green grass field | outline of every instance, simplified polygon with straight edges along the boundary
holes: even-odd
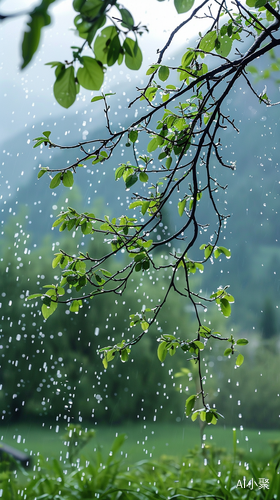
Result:
[[[109,427],[95,426],[96,436],[82,451],[82,455],[92,458],[98,446],[101,450],[102,455],[106,456],[110,451],[110,447],[117,434],[125,433],[127,438],[121,450],[122,456],[130,463],[149,458],[157,459],[163,456],[172,456],[181,457],[185,455],[196,446],[200,447],[200,433],[198,425],[186,423],[174,424],[165,424],[155,423],[151,424],[129,423],[130,424]],[[52,458],[65,457],[68,447],[63,443],[64,427],[38,426],[33,423],[20,425],[0,426],[0,443],[4,442],[20,450],[25,451],[33,455],[40,453],[45,457]],[[269,460],[273,453],[270,441],[280,440],[280,431],[272,431],[242,430],[237,429],[237,449],[243,460]],[[224,448],[230,454],[233,449],[233,434],[232,429],[221,426],[209,426],[204,430],[205,444]]]

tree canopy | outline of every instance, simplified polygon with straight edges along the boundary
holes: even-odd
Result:
[[[141,104],[139,116],[115,129],[112,124],[110,110],[114,105],[114,93],[100,93],[91,98],[92,103],[103,101],[106,134],[69,146],[52,141],[50,129],[35,139],[34,148],[75,149],[79,158],[57,170],[42,165],[37,177],[50,177],[50,189],[56,189],[61,183],[67,188],[73,187],[75,174],[83,167],[94,169],[101,165],[104,169],[119,147],[124,150],[124,161],[115,167],[113,175],[119,190],[130,196],[129,208],[110,217],[69,207],[61,212],[53,225],[61,231],[81,231],[84,236],[91,235],[104,250],[100,253],[81,252],[77,255],[61,248],[54,256],[52,267],[60,270],[60,276],[44,290],[29,296],[28,300],[42,300],[42,313],[45,320],[56,311],[60,303],[66,304],[72,313],[78,313],[85,303],[100,295],[124,295],[136,273],[140,273],[143,279],[155,283],[155,277],[168,276],[168,285],[153,298],[153,286],[146,305],[129,315],[130,324],[116,344],[99,349],[105,369],[117,355],[124,362],[128,361],[131,350],[158,323],[161,312],[172,294],[176,294],[192,306],[196,319],[196,328],[191,332],[182,320],[180,332],[159,330],[157,354],[160,363],[180,349],[185,353],[186,361],[193,361],[197,364],[199,388],[186,399],[186,415],[195,420],[199,416],[202,421],[215,424],[221,415],[208,401],[202,358],[204,349],[214,342],[225,342],[224,356],[235,359],[236,367],[242,365],[244,358],[240,348],[248,343],[247,339],[224,335],[211,327],[202,319],[202,314],[212,303],[217,305],[222,315],[229,318],[234,300],[227,283],[213,287],[212,293],[208,294],[197,288],[196,274],[204,272],[205,265],[231,257],[231,251],[220,243],[226,228],[228,215],[221,207],[220,199],[227,188],[220,179],[223,170],[234,171],[237,165],[223,150],[223,135],[226,129],[238,130],[234,120],[227,112],[226,98],[242,79],[261,105],[273,106],[265,89],[260,94],[255,88],[252,75],[257,71],[252,63],[280,45],[279,33],[280,19],[278,2],[247,0],[246,4],[235,1],[229,4],[225,0],[196,2],[192,0],[173,0],[177,13],[187,15],[172,33],[146,73],[147,79],[142,88],[138,88],[134,100],[127,105],[130,109]],[[61,106],[68,108],[74,103],[81,86],[90,91],[101,90],[107,68],[120,63],[137,72],[142,63],[140,36],[147,30],[146,26],[134,24],[133,14],[116,1],[73,0],[75,30],[83,41],[81,46],[73,46],[73,60],[48,63],[55,69],[54,96]],[[49,9],[54,0],[44,0],[31,13],[22,46],[23,68],[29,64],[39,45],[41,30],[51,22]],[[203,18],[207,19],[207,28],[189,48],[183,50],[178,64],[171,65],[166,56],[176,33]],[[165,217],[166,209],[170,203],[177,206],[177,219],[168,222]],[[117,270],[109,271],[111,260],[119,262]]]

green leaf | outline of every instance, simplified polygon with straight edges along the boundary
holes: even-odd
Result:
[[[236,361],[236,366],[241,366],[244,360],[244,356],[242,354],[238,354]]]
[[[172,162],[172,158],[170,157],[168,157],[166,161],[166,165],[165,163],[167,169],[169,170]]]
[[[120,353],[121,355],[121,360],[122,362],[126,362],[128,360],[129,356],[128,349],[123,349],[123,351],[122,349]]]
[[[61,65],[63,66],[63,63],[62,63],[58,61],[51,61],[53,62],[45,63],[45,65],[50,65],[52,69],[53,68]]]
[[[84,56],[80,58],[83,66],[78,69],[77,74],[77,78],[80,85],[86,89],[91,90],[99,90],[103,83],[104,77],[103,69],[97,61],[97,60],[88,56]]]
[[[126,168],[125,165],[122,165],[116,169],[115,174],[115,180],[117,180],[122,177],[123,173],[124,173]]]
[[[55,311],[57,307],[57,302],[52,301],[51,300],[49,308],[46,304],[43,304],[41,310],[42,308],[42,314],[45,320],[47,320],[49,316],[51,316]]]
[[[208,327],[201,325],[199,328],[199,333],[202,337],[206,337],[207,338],[211,333],[211,329]]]
[[[166,81],[168,79],[169,75],[170,72],[168,67],[166,66],[161,66],[158,72],[158,76],[161,81]]]
[[[52,264],[52,268],[54,269],[60,262],[63,256],[62,254],[59,254],[53,259]]]
[[[190,49],[192,50],[188,50],[183,56],[181,60],[181,63],[184,68],[190,67],[189,66],[193,60],[195,56],[195,54],[194,50]],[[170,88],[169,84],[166,88]]]
[[[96,58],[99,61],[103,64],[107,64],[109,60],[107,60],[110,47],[112,41],[117,35],[118,37],[118,31],[116,27],[111,25],[112,26],[108,26],[102,30],[100,34],[96,37],[93,50]]]
[[[135,262],[139,262],[145,259],[146,257],[146,253],[144,252],[139,252],[141,253],[137,253],[134,258],[134,260]]]
[[[198,418],[199,414],[199,411],[195,411],[191,416],[191,420],[194,421]]]
[[[40,297],[43,295],[40,293],[35,294],[29,295],[28,298],[27,296],[25,300],[32,300],[36,298]]]
[[[267,0],[257,0],[255,4],[255,8],[259,8],[264,6],[267,2]]]
[[[180,344],[177,343],[176,344],[172,344],[169,349],[168,351],[170,355],[170,356],[174,356],[176,352],[176,346]]]
[[[231,308],[230,304],[226,298],[221,298],[223,299],[217,299],[220,301],[220,305],[221,309],[222,312],[225,317],[229,317],[231,314]]]
[[[59,229],[60,232],[64,231],[67,227],[67,224],[65,220],[61,225]]]
[[[74,312],[74,313],[78,312],[80,307],[79,302],[78,300],[74,300],[71,304],[69,308],[70,312]]]
[[[250,7],[254,7],[257,0],[246,0],[246,4]]]
[[[105,369],[106,370],[108,366],[107,355],[105,352],[103,359],[102,360],[103,365]]]
[[[141,50],[136,42],[128,37],[127,36],[123,45],[123,48],[125,52],[125,63],[128,68],[132,70],[139,70],[142,64],[142,59],[143,59]]]
[[[150,153],[156,150],[158,146],[159,146],[161,141],[159,140],[162,138],[156,137],[155,137],[148,143],[147,150]]]
[[[60,172],[56,174],[53,178],[50,183],[50,188],[53,189],[59,186],[59,185],[61,181],[62,173]]]
[[[66,222],[67,227],[68,231],[71,231],[75,225],[77,228],[78,223],[77,219],[73,218]]]
[[[226,24],[224,25],[220,28],[220,34],[221,36],[225,36],[227,34],[228,30],[228,28]]]
[[[72,187],[74,183],[74,179],[73,174],[69,169],[68,171],[64,172],[62,181],[64,186],[67,187]]]
[[[178,202],[178,212],[181,217],[183,215],[186,204],[186,199],[184,199]]]
[[[104,269],[100,269],[100,270],[105,277],[111,277],[112,275],[112,273]]]
[[[48,170],[47,168],[44,168],[40,169],[40,170],[37,176],[38,179],[42,177]]]
[[[148,330],[149,326],[149,323],[145,321],[142,321],[141,323],[141,327],[143,331],[144,331]]]
[[[155,64],[157,65],[153,65],[147,70],[146,75],[149,75],[154,73],[160,66],[159,64]]]
[[[133,202],[129,205],[129,209],[131,209],[135,208],[139,206],[142,206],[143,203],[142,200],[138,200],[134,202]]]
[[[92,98],[91,101],[91,102],[95,102],[100,100],[104,100],[104,96],[96,96]]]
[[[128,189],[138,181],[138,178],[137,174],[132,174],[127,177],[125,181],[126,189]]]
[[[247,339],[243,338],[242,339],[238,339],[236,343],[238,345],[239,345],[243,346],[248,344],[249,342]]]
[[[41,29],[45,26],[50,24],[51,19],[47,11],[43,6],[41,12],[38,8],[33,11],[30,16],[31,20],[27,23],[28,29],[24,34],[22,45],[22,57],[23,61],[21,67],[22,70],[29,64],[37,50],[40,42]]]
[[[218,39],[220,45],[218,48],[217,44],[215,48],[216,53],[224,57],[227,57],[229,54],[231,50],[232,46],[232,42],[233,42],[232,38],[231,38],[226,35],[222,37],[219,36]]]
[[[217,35],[216,31],[211,31],[204,36],[200,42],[199,47],[202,51],[209,52],[211,52],[215,47],[215,43],[217,36]]]
[[[216,425],[218,420],[216,416],[212,413],[212,419],[210,423],[214,425]]]
[[[58,103],[63,107],[67,109],[75,102],[76,96],[76,88],[75,79],[74,68],[75,67],[71,66],[66,69],[65,68],[60,71],[57,77],[53,87],[54,96]]]
[[[118,35],[117,33],[116,35],[111,41],[109,45],[109,48],[107,56],[107,62],[108,66],[111,66],[115,64],[115,63],[118,59],[121,50],[121,46]]]
[[[231,256],[231,252],[227,248],[220,246],[215,249],[214,254],[215,258],[218,258],[220,254],[224,254],[227,258],[230,258]]]
[[[129,134],[129,140],[133,143],[135,143],[137,141],[138,137],[138,132],[135,130],[131,130]]]
[[[148,88],[145,93],[145,97],[151,102],[155,97],[158,89],[158,87],[157,87],[151,86],[153,87],[148,87]],[[140,101],[142,98],[141,96],[141,98]],[[144,100],[144,97],[143,98]]]
[[[206,420],[206,411],[200,411],[200,420],[203,422],[207,421]]]
[[[213,415],[211,411],[207,411],[206,414],[206,421],[207,423],[211,423]]]
[[[194,341],[193,343],[201,350],[203,350],[205,346],[204,345],[201,341]]]
[[[79,260],[77,261],[76,262],[75,267],[76,271],[80,272],[81,273],[85,273],[86,271],[86,262],[82,261],[83,260]]]
[[[194,407],[197,396],[196,395],[192,395],[186,400],[185,407],[185,412],[186,416],[189,416],[191,414]]]
[[[150,203],[150,201],[144,201],[142,204],[141,212],[143,216],[144,214],[145,216],[145,214],[147,211],[149,207]]]
[[[43,296],[42,298],[43,304],[47,306],[48,307],[50,306],[51,302],[51,297],[49,296]]]
[[[38,141],[33,147],[33,148],[37,148],[38,147],[42,144],[46,144],[44,143],[46,142],[44,138],[39,139],[41,140],[35,139],[34,140]]]
[[[146,75],[152,75],[160,66],[160,64],[154,64],[151,66],[150,67],[146,73]]]
[[[200,249],[203,249],[204,247],[204,253],[205,259],[208,259],[212,253],[213,247],[213,246],[209,244],[210,245],[201,245]]]
[[[161,342],[158,347],[157,352],[158,359],[163,363],[166,357],[167,353],[166,345],[167,347],[167,342],[163,341],[165,342]]]
[[[162,97],[162,101],[164,102],[168,101],[168,100],[170,96],[170,94],[168,93],[163,93],[161,97]]]
[[[144,183],[148,181],[149,179],[149,177],[147,173],[143,172],[142,171],[139,175],[139,180]]]
[[[227,348],[226,350],[225,348],[224,355],[224,356],[228,356],[232,354],[232,349],[231,348]]]
[[[194,0],[174,0],[174,4],[176,9],[178,13],[179,14],[187,12],[191,9],[194,3]]]
[[[119,8],[119,12],[120,12],[122,17],[122,21],[123,21],[121,25],[126,28],[130,28],[129,29],[133,28],[134,24],[134,20],[131,14],[127,9],[123,8]]]

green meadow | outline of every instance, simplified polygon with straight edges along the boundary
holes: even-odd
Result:
[[[94,426],[96,433],[94,439],[84,447],[81,453],[88,459],[93,458],[98,448],[105,457],[110,451],[110,447],[116,435],[125,434],[127,438],[121,448],[120,453],[129,464],[144,459],[158,459],[162,457],[175,457],[180,458],[188,454],[190,450],[201,447],[201,435],[199,426],[186,423],[169,424],[151,423],[128,423],[116,426]],[[67,442],[64,438],[66,430],[62,425],[56,426],[45,425],[40,427],[33,422],[24,424],[0,426],[0,441],[33,455],[41,454],[49,459],[63,457],[67,452]],[[253,460],[268,460],[277,448],[278,440],[280,444],[280,432],[276,430],[266,430],[236,429],[237,443],[237,453],[240,459],[248,461]],[[204,429],[202,433],[202,441],[207,448],[211,446],[231,454],[233,447],[233,432],[232,428],[220,425],[216,427],[210,426]],[[89,430],[93,427],[89,424],[82,427]]]

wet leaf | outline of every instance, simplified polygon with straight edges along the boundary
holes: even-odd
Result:
[[[142,64],[142,53],[137,43],[133,40],[128,37],[127,36],[123,45],[123,48],[125,52],[125,63],[128,68],[132,70],[139,70]]]
[[[217,35],[216,31],[211,31],[204,36],[200,42],[199,47],[202,51],[209,52],[211,52],[215,47],[215,41],[217,37]]]
[[[186,400],[185,407],[185,412],[186,416],[189,416],[191,414],[194,407],[197,396],[196,395],[192,395]]]
[[[138,177],[137,174],[132,174],[127,177],[125,181],[126,189],[128,189],[138,181]]]
[[[236,366],[241,366],[243,364],[244,360],[244,356],[240,353],[241,354],[238,354],[236,361]]]
[[[143,331],[144,331],[148,330],[149,326],[149,323],[145,321],[142,321],[141,323],[141,327]]]
[[[60,172],[56,174],[53,178],[50,183],[50,188],[53,189],[59,186],[60,182],[61,182],[62,174],[61,172]]]
[[[162,66],[159,68],[158,75],[160,80],[162,81],[166,81],[168,79],[169,75],[170,72],[168,67],[166,66]]]
[[[239,345],[243,346],[248,344],[249,342],[247,339],[243,338],[242,339],[238,339],[236,343],[238,345]]]
[[[63,107],[67,109],[75,102],[76,96],[76,88],[74,71],[74,67],[72,65],[66,69],[61,70],[58,75],[55,82],[53,89],[54,95],[58,103]]]
[[[201,350],[203,350],[205,346],[204,345],[201,341],[194,341],[194,344]]]
[[[183,215],[186,204],[186,199],[182,199],[184,200],[178,202],[178,212],[181,217]]]
[[[99,90],[103,83],[104,77],[103,69],[96,59],[92,58],[88,56],[83,56],[81,59],[83,66],[78,69],[77,74],[77,78],[80,85],[86,89],[91,90]]]
[[[68,171],[64,172],[62,181],[64,186],[67,187],[72,187],[74,183],[74,179],[73,174],[69,169]]]
[[[47,320],[55,311],[57,307],[57,302],[51,301],[49,306],[48,306],[45,304],[43,304],[41,310],[42,310],[42,314],[45,320]]]
[[[187,12],[191,9],[194,3],[194,0],[174,0],[174,4],[176,9],[178,13],[179,14]]]
[[[141,172],[139,175],[139,180],[144,183],[146,183],[149,179],[149,177],[147,173],[145,172]]]
[[[231,307],[229,301],[225,298],[221,298],[223,299],[218,299],[220,300],[220,304],[221,310],[223,314],[225,317],[229,317],[231,314]]]
[[[129,140],[133,143],[135,143],[137,141],[138,137],[138,132],[135,130],[131,130],[129,134]]]
[[[226,350],[225,348],[224,355],[224,356],[228,356],[232,354],[232,349],[231,348],[227,348]]]
[[[167,352],[166,345],[167,347],[167,341],[166,343],[165,341],[160,343],[157,350],[157,354],[159,361],[164,362],[165,358],[166,358]]]

